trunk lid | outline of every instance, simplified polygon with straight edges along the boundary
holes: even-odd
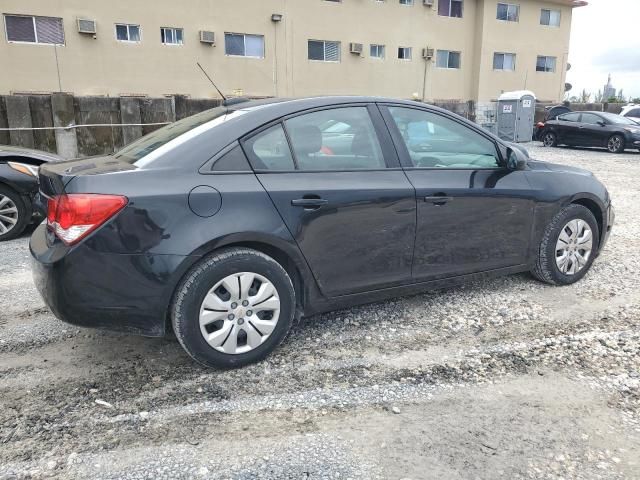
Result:
[[[70,181],[77,176],[94,175],[134,170],[138,167],[124,161],[119,160],[112,156],[98,156],[75,160],[48,163],[42,166],[39,171],[40,190],[43,195],[50,197],[64,193],[65,188]]]

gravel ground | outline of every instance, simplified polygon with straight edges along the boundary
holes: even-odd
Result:
[[[206,370],[192,363],[175,340],[126,337],[68,326],[53,318],[36,294],[29,274],[28,236],[0,245],[0,295],[3,305],[0,315],[0,478],[178,479],[183,478],[242,479],[421,479],[640,478],[640,183],[640,153],[613,155],[600,151],[543,148],[531,144],[531,157],[586,167],[607,184],[616,205],[617,224],[607,248],[582,283],[562,288],[546,286],[523,274],[336,312],[304,320],[280,349],[265,362],[235,371]]]

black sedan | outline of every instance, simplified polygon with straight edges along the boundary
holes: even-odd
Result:
[[[550,147],[561,145],[588,147],[605,147],[612,153],[621,153],[628,148],[640,149],[640,126],[632,120],[619,115],[601,112],[572,112],[558,116],[556,120],[547,121],[540,137],[544,145]]]
[[[75,324],[161,337],[172,330],[188,353],[206,366],[237,367],[263,358],[285,339],[294,318],[492,276],[531,271],[541,281],[560,286],[581,280],[604,247],[613,223],[613,211],[607,190],[591,173],[580,169],[530,160],[523,150],[510,146],[472,123],[443,110],[415,102],[358,97],[326,97],[309,99],[253,101],[209,110],[156,131],[111,156],[51,164],[40,169],[41,191],[48,199],[48,220],[33,233],[30,244],[35,282],[46,303],[59,318]]]
[[[37,201],[38,185],[38,167],[44,163],[62,160],[56,155],[41,151],[25,148],[0,145],[0,241],[12,239],[20,235],[32,220],[41,219],[44,212]]]

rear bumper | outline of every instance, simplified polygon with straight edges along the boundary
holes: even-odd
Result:
[[[40,225],[32,235],[30,243],[33,279],[39,292],[56,317],[68,323],[80,326],[151,336],[163,336],[166,332],[166,321],[171,298],[174,290],[190,257],[170,255],[137,254],[133,255],[111,254],[94,251],[84,244],[69,248],[57,240],[51,245],[47,244],[45,225]]]

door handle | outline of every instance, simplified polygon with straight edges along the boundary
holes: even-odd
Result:
[[[448,202],[453,200],[453,198],[452,197],[444,196],[426,196],[428,197],[424,197],[424,201],[432,203],[437,206],[446,204]]]
[[[291,205],[294,206],[303,207],[306,209],[315,209],[319,208],[324,205],[328,204],[328,200],[319,198],[303,198],[301,199],[297,199],[291,200]]]

